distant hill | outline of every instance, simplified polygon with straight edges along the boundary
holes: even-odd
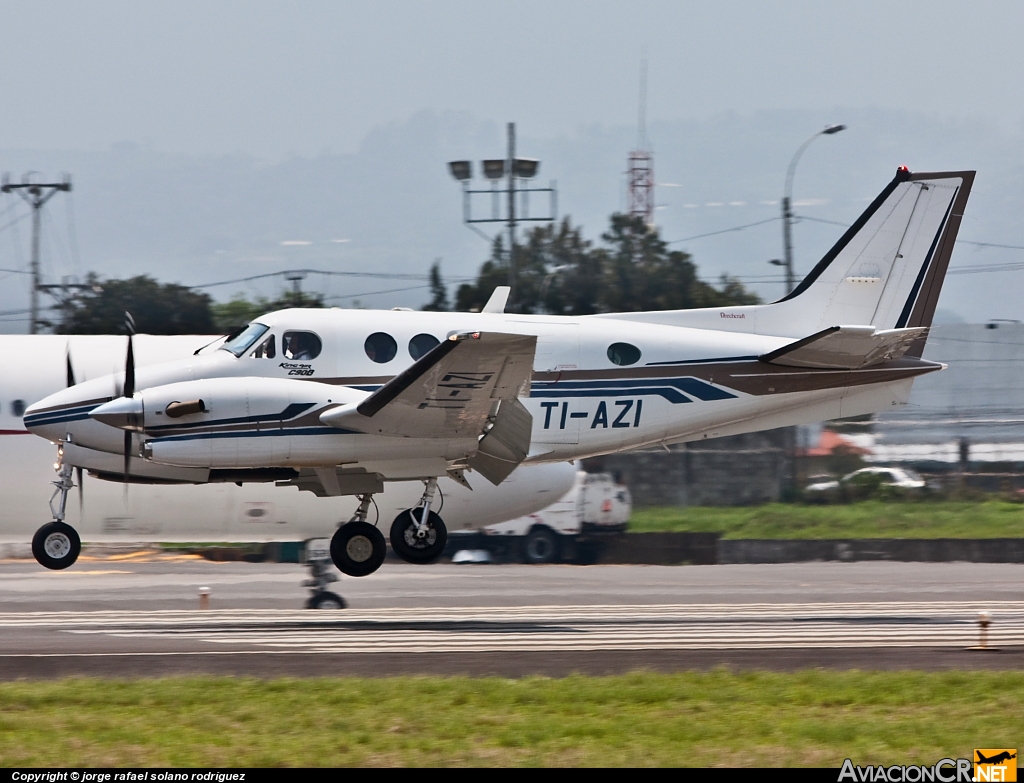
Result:
[[[461,225],[461,193],[444,166],[449,159],[502,156],[505,124],[464,115],[420,112],[399,123],[377,127],[354,152],[268,163],[244,156],[192,156],[169,154],[124,142],[106,150],[44,151],[0,149],[0,169],[18,177],[27,169],[53,176],[69,170],[75,186],[70,198],[58,194],[48,207],[43,259],[48,281],[92,271],[119,278],[147,273],[161,280],[192,285],[299,267],[425,275],[437,257],[447,283],[472,276],[489,253],[489,245]],[[679,239],[766,220],[761,226],[677,244],[691,253],[704,279],[713,280],[724,271],[738,276],[765,299],[782,294],[777,268],[765,263],[782,253],[777,201],[790,157],[805,137],[830,122],[845,122],[849,130],[815,141],[801,160],[793,189],[797,213],[821,221],[851,222],[903,162],[913,169],[974,168],[980,171],[960,236],[965,239],[1024,245],[1019,217],[1024,211],[1024,145],[1020,136],[984,123],[956,123],[934,116],[891,111],[837,109],[831,112],[775,111],[651,125],[649,133],[654,149],[659,224],[666,239]],[[539,182],[558,181],[560,211],[584,226],[588,238],[597,239],[612,212],[624,207],[624,168],[636,131],[623,127],[582,127],[566,137],[536,138],[529,127],[519,127],[519,154],[541,159]],[[1024,272],[958,276],[944,293],[941,307],[969,320],[1024,317],[1021,290]],[[425,281],[342,278],[310,280],[303,285],[322,289],[330,305],[421,306],[429,298]],[[842,231],[842,226],[806,220],[795,227],[797,270],[805,273]],[[28,294],[25,276],[8,274],[0,291],[0,331],[23,331]],[[27,269],[29,220],[0,232],[0,269]],[[953,265],[1024,260],[1024,251],[960,247]],[[284,284],[276,280],[206,289],[223,301],[236,292],[274,296]],[[25,209],[11,207],[13,196],[0,198],[0,226]],[[72,205],[78,253],[69,233],[68,204]]]

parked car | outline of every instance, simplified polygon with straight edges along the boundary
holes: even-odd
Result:
[[[881,486],[893,487],[910,491],[924,490],[926,483],[917,473],[909,469],[894,467],[866,467],[853,472],[837,480],[821,481],[809,484],[804,490],[809,493],[822,493],[837,492],[842,486],[871,481],[876,476]]]

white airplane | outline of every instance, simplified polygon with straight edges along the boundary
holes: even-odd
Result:
[[[357,495],[361,501],[352,519],[335,531],[329,551],[337,568],[356,577],[376,571],[385,557],[385,536],[366,519],[371,500],[388,482],[423,481],[420,503],[399,513],[389,527],[393,551],[411,563],[429,562],[441,554],[447,528],[435,510],[437,480],[446,476],[461,483],[501,485],[518,465],[559,462],[651,445],[675,443],[877,411],[906,403],[914,377],[943,367],[920,358],[975,172],[913,174],[904,167],[790,295],[769,305],[569,317],[504,313],[508,290],[498,288],[481,313],[436,313],[405,311],[284,310],[261,317],[233,339],[185,360],[135,369],[131,337],[124,372],[80,383],[30,406],[24,418],[27,429],[58,444],[58,501],[53,518],[34,535],[35,557],[49,568],[65,568],[77,558],[80,537],[63,519],[74,466],[115,478],[119,473],[166,481],[268,481],[330,496]]]
[[[355,503],[351,497],[319,497],[307,492],[276,490],[273,484],[220,482],[195,485],[149,483],[135,470],[143,461],[132,464],[131,489],[125,493],[121,483],[90,481],[81,503],[72,503],[65,511],[83,541],[100,544],[126,542],[259,542],[308,540],[330,537],[339,523],[351,518]],[[21,420],[27,406],[65,387],[75,379],[107,377],[123,362],[124,336],[0,335],[0,463],[5,467],[0,473],[0,545],[24,545],[38,527],[39,481],[53,470],[53,447],[45,441],[31,436]],[[539,511],[571,491],[579,469],[568,463],[523,466],[498,488],[485,482],[474,493],[446,477],[440,484],[446,518],[454,529],[475,529]],[[138,335],[133,339],[138,368],[192,356],[200,348],[223,337]],[[417,501],[419,493],[414,484],[389,482],[384,493],[376,496],[377,514],[388,520]],[[324,598],[340,600],[326,593],[325,571],[309,561],[314,576],[311,605],[321,605]],[[119,471],[115,482],[124,480]]]

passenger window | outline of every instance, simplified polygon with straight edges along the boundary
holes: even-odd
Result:
[[[391,361],[396,356],[398,348],[397,344],[393,337],[385,333],[380,332],[369,335],[364,344],[364,349],[368,357],[373,361],[377,363],[386,363]]]
[[[253,358],[266,358],[271,359],[275,358],[276,354],[275,336],[271,335],[257,348],[253,354]]]
[[[16,399],[11,404],[11,411],[13,416],[18,418],[22,417],[25,411],[26,406],[24,401],[20,399]]]
[[[312,332],[298,331],[290,331],[284,333],[282,341],[282,353],[285,358],[295,360],[311,360],[316,358],[322,350],[322,344],[320,338]]]
[[[637,363],[641,357],[641,351],[635,346],[625,343],[614,343],[607,349],[607,356],[612,363],[621,366],[631,365]]]
[[[409,352],[411,357],[415,360],[419,359],[433,348],[438,345],[440,341],[432,335],[421,333],[410,339],[409,346]]]

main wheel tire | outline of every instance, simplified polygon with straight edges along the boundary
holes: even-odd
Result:
[[[383,562],[386,554],[386,542],[383,535],[376,527],[365,522],[348,522],[337,530],[331,540],[330,551],[332,560],[338,569],[347,575],[359,577],[369,575],[378,569]]]
[[[428,514],[426,535],[417,536],[417,521],[422,510],[418,508],[405,510],[396,517],[390,529],[390,539],[394,552],[405,561],[415,564],[426,564],[434,561],[443,553],[447,540],[447,529],[441,518],[432,511]],[[413,517],[414,512],[417,516]]]
[[[33,538],[32,545],[32,551],[35,558],[40,564],[49,569],[56,570],[66,569],[75,563],[81,551],[80,537],[72,527],[62,522],[55,521],[44,525],[38,529]]]
[[[537,527],[530,532],[524,542],[523,549],[526,562],[532,564],[545,564],[555,562],[559,559],[559,542],[555,533],[546,527]]]
[[[334,610],[338,610],[347,608],[347,604],[343,597],[332,592],[324,591],[311,596],[306,603],[306,608],[311,609]]]

